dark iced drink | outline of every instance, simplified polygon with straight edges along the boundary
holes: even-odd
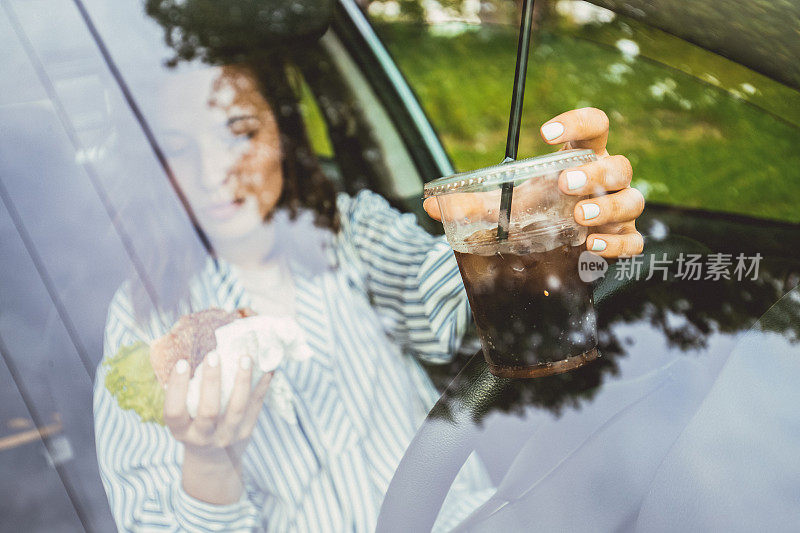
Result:
[[[598,357],[595,318],[590,285],[580,279],[578,262],[586,242],[587,228],[576,222],[573,215],[579,197],[563,194],[558,187],[559,173],[597,160],[592,150],[565,150],[544,156],[507,163],[441,178],[425,184],[424,198],[436,197],[447,239],[455,253],[481,339],[484,354],[493,374],[504,377],[537,377],[568,371]],[[513,189],[513,199],[507,213],[503,205],[504,192]]]
[[[533,377],[552,374],[569,370],[597,357],[596,346],[596,325],[590,285],[578,277],[578,261],[584,245],[573,246],[566,244],[544,252],[514,253],[495,252],[490,255],[455,252],[481,340],[484,355],[494,374],[506,377]]]

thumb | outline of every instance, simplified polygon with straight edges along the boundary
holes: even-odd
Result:
[[[441,221],[441,214],[439,206],[437,201],[435,197],[431,197],[424,200],[423,205],[424,209],[430,217],[438,221]]]

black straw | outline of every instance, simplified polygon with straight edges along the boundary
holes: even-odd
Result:
[[[517,157],[524,93],[533,17],[533,8],[534,0],[524,0],[520,27],[513,89],[505,158],[503,163],[514,161]],[[508,236],[510,221],[510,215],[513,191],[513,181],[502,184],[497,236],[500,241],[505,240]]]

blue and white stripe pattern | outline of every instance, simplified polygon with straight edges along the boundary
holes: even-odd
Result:
[[[432,237],[417,226],[413,216],[397,213],[382,197],[366,191],[353,198],[341,194],[337,202],[343,225],[329,253],[335,267],[313,276],[302,275],[302,265],[294,265],[292,272],[296,291],[295,314],[314,356],[306,361],[285,361],[279,371],[293,389],[296,420],[290,421],[264,407],[244,458],[245,493],[238,503],[221,507],[196,500],[184,492],[180,483],[182,448],[165,427],[140,421],[134,412],[122,410],[105,388],[102,364],[97,374],[94,405],[98,456],[103,482],[120,531],[286,531],[317,532],[372,531],[387,487],[403,453],[438,394],[412,354],[431,360],[445,360],[454,352],[469,320],[469,307],[452,253],[445,241]],[[121,287],[110,306],[105,339],[105,357],[112,355],[121,347],[142,340],[149,342],[165,332],[156,323],[144,326],[135,320],[127,286]],[[192,286],[192,308],[222,307],[230,310],[247,305],[247,296],[224,263],[207,268]],[[444,508],[436,525],[453,526],[491,494],[488,478],[479,463],[469,461],[454,485],[449,499],[458,505]]]

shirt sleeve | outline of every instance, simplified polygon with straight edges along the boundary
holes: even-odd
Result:
[[[113,516],[120,531],[181,531],[198,532],[221,531],[257,531],[264,527],[257,505],[258,494],[247,486],[240,501],[230,505],[213,505],[193,498],[184,491],[181,484],[182,446],[172,437],[167,428],[155,423],[143,423],[135,412],[121,409],[104,384],[106,371],[102,362],[97,373],[94,388],[95,437],[100,473]],[[116,353],[119,348],[140,341],[150,342],[149,335],[136,323],[130,301],[123,286],[116,294],[109,308],[104,345],[104,360]]]
[[[342,225],[339,240],[346,257],[352,257],[363,280],[365,287],[387,330],[397,341],[423,359],[433,362],[444,362],[451,359],[459,346],[470,319],[470,310],[464,288],[452,250],[444,238],[431,236],[417,224],[414,215],[401,213],[390,206],[384,198],[370,191],[363,191],[354,197],[339,195],[338,206]]]

